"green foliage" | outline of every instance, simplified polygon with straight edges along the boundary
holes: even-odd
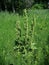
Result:
[[[48,65],[49,63],[49,43],[48,45],[49,41],[49,29],[48,31],[49,27],[49,17],[47,16],[49,16],[48,12],[49,12],[48,10],[28,10],[28,12],[25,8],[23,16],[21,16],[18,14],[12,14],[14,13],[10,14],[7,12],[6,13],[2,12],[0,14],[0,64],[3,65],[11,65],[9,64],[18,65]]]
[[[44,9],[43,4],[35,4],[33,7],[33,9],[43,9],[43,7]]]
[[[27,9],[33,7],[33,9],[44,9],[49,8],[49,4],[48,0],[0,0],[0,11],[4,11],[15,12],[13,13],[18,12],[20,13],[20,11],[24,11],[22,10]]]

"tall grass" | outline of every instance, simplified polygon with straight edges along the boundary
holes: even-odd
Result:
[[[27,12],[26,8],[24,11],[24,15],[22,16],[18,15],[20,14],[16,14],[2,13],[4,12],[0,13],[0,65],[11,65],[9,64],[13,65],[11,64],[16,65],[48,65],[49,63],[49,43],[48,45],[49,41],[48,42],[49,39],[49,29],[48,31],[49,27],[49,16],[48,18],[49,14],[48,16],[48,10],[43,11],[45,10],[36,11],[38,10],[34,11],[31,11],[31,10]]]

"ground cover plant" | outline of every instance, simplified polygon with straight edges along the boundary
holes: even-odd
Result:
[[[0,12],[0,65],[49,65],[49,12],[48,14],[49,10],[31,10],[31,9],[27,11],[25,8],[23,15],[16,14],[14,13],[10,13],[10,14],[7,12]]]

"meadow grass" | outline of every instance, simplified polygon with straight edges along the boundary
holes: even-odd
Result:
[[[18,14],[5,12],[0,12],[0,58],[1,56],[0,61],[0,65],[11,65],[9,64],[18,65],[40,65],[40,64],[44,65],[45,59],[44,60],[46,53],[44,56],[43,49],[45,49],[47,54],[49,54],[48,50],[49,48],[48,49],[49,44],[48,39],[49,41],[49,10],[28,10],[26,14],[26,11],[23,16],[22,16]],[[27,34],[27,38],[28,36],[29,31],[27,31],[31,29],[30,28],[31,23],[34,23],[34,27],[32,31],[32,35],[31,33],[32,37],[33,38],[30,38],[31,43],[33,42],[33,45],[32,43],[31,45],[32,49],[34,46],[35,51],[34,49],[33,51],[28,53],[27,52],[25,49],[25,53],[27,53],[26,55],[25,57],[22,57],[22,54],[20,52],[14,51],[15,47],[15,41],[19,36],[18,37],[19,33],[18,35],[16,34],[20,32],[19,31],[17,32],[17,28],[21,28],[21,38],[19,39],[23,40],[23,34],[26,33]],[[24,25],[25,23],[26,31],[24,31],[24,30]],[[48,59],[47,61],[49,62]],[[35,42],[35,46],[34,44]],[[35,49],[36,48],[38,49]],[[49,55],[48,56],[49,58]]]

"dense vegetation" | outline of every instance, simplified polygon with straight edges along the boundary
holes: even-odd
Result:
[[[35,8],[49,8],[49,3],[48,5],[49,1],[47,0],[0,0],[0,11],[3,10],[4,11],[8,11],[6,10],[10,11],[14,11],[13,12],[25,9],[26,8],[31,8],[33,6]],[[38,5],[36,5],[37,3]],[[40,4],[41,5],[39,5],[39,4]]]
[[[28,10],[27,12],[25,8],[23,15],[23,16],[13,13],[9,14],[8,12],[0,12],[0,65],[49,65],[49,10]]]

